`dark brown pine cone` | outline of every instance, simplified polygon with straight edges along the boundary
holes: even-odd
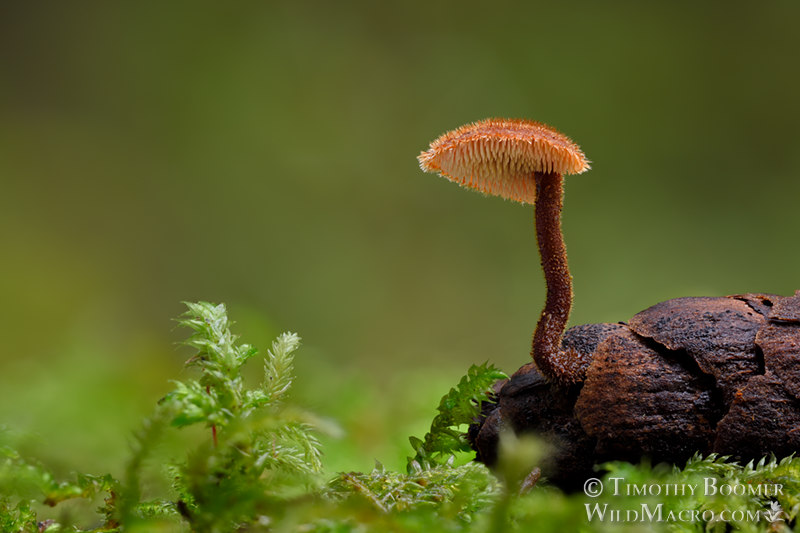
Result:
[[[556,451],[547,464],[542,465],[543,474],[565,490],[577,490],[592,473],[593,464],[609,460],[637,461],[647,456],[654,462],[683,463],[696,452],[707,454],[714,452],[746,461],[772,453],[779,457],[800,451],[800,290],[792,298],[760,293],[714,298],[680,298],[662,302],[634,316],[628,324],[592,324],[573,327],[564,334],[563,347],[578,350],[586,364],[584,381],[568,387],[549,383],[531,362],[524,366],[499,388],[495,404],[484,404],[481,422],[471,427],[469,435],[478,459],[490,465],[495,461],[498,435],[504,425],[519,433],[534,432],[550,442]]]

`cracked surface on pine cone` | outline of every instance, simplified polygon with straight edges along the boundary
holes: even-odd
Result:
[[[478,459],[491,465],[496,458],[497,436],[505,424],[519,432],[534,432],[553,444],[555,451],[542,469],[545,476],[565,490],[577,489],[592,473],[592,465],[607,460],[637,461],[646,456],[655,462],[683,463],[696,452],[729,454],[740,460],[757,459],[772,452],[781,457],[800,450],[800,291],[790,297],[754,293],[715,298],[680,298],[659,303],[634,316],[628,324],[590,324],[573,327],[564,334],[563,346],[580,352],[585,372],[584,382],[566,387],[548,382],[531,362],[521,368],[500,388],[495,402],[485,405],[482,419],[470,429],[470,440],[478,452]]]

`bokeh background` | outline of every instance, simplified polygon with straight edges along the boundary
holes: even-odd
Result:
[[[800,287],[800,249],[798,245],[800,82],[800,4],[793,2],[499,2],[186,2],[70,3],[3,2],[0,13],[0,422],[24,435],[28,447],[56,468],[121,475],[131,433],[175,379],[191,375],[181,365],[190,352],[176,344],[186,335],[173,322],[187,299],[225,302],[244,340],[264,348],[279,331],[294,330],[303,336],[294,399],[341,424],[344,438],[326,437],[326,465],[331,470],[371,468],[374,458],[396,467],[409,452],[405,436],[424,433],[438,399],[471,364],[489,360],[510,372],[528,360],[530,337],[545,295],[532,226],[532,208],[474,194],[419,170],[415,157],[439,133],[490,116],[524,117],[550,123],[573,138],[593,162],[592,172],[568,178],[563,221],[577,293],[571,324],[625,320],[646,307],[672,297],[760,291],[789,294]]]

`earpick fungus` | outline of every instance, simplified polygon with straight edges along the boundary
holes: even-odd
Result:
[[[741,461],[757,460],[770,453],[782,457],[800,452],[800,291],[790,297],[756,293],[719,297],[679,298],[658,303],[624,322],[577,325],[564,332],[572,300],[571,282],[560,226],[563,175],[588,170],[588,163],[578,147],[556,131],[536,122],[492,119],[462,127],[437,139],[419,158],[422,169],[436,172],[466,187],[535,206],[536,232],[547,285],[546,303],[533,338],[533,362],[525,364],[508,379],[494,384],[495,396],[482,403],[480,419],[470,426],[468,438],[479,460],[491,466],[496,460],[500,432],[507,427],[518,433],[534,432],[552,445],[553,453],[541,465],[541,473],[558,487],[578,491],[586,479],[595,475],[594,465],[613,460],[683,463],[696,453],[727,455]]]
[[[567,137],[547,125],[527,120],[487,119],[450,131],[432,142],[429,149],[417,156],[423,171],[437,173],[462,186],[525,204],[534,204],[537,239],[547,287],[546,301],[533,337],[532,356],[540,371],[550,379],[563,383],[573,383],[582,379],[586,366],[577,351],[561,348],[562,336],[569,317],[572,301],[572,286],[560,221],[563,193],[563,175],[582,173],[589,169],[589,163],[580,148]]]

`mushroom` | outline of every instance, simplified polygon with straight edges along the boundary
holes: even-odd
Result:
[[[568,267],[560,220],[563,194],[563,175],[582,173],[589,169],[589,162],[579,147],[560,132],[539,122],[517,119],[488,119],[460,127],[441,136],[432,142],[429,149],[417,157],[424,172],[434,172],[462,186],[525,204],[534,204],[537,239],[547,287],[546,302],[533,336],[532,356],[538,368],[548,378],[567,385],[582,380],[587,364],[575,350],[562,349],[561,342],[572,304],[572,280]]]

